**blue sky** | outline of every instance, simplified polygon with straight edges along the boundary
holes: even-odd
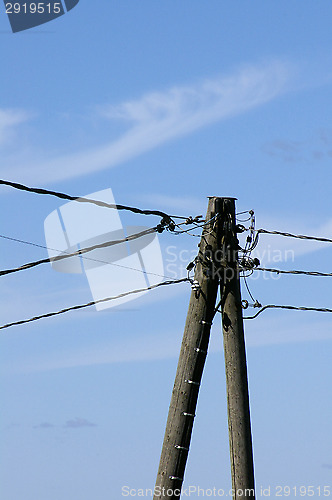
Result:
[[[331,237],[332,85],[331,3],[327,1],[232,2],[206,1],[157,2],[153,1],[89,2],[81,0],[75,9],[55,21],[29,31],[12,34],[3,8],[0,17],[1,94],[0,101],[1,178],[84,196],[110,187],[117,203],[162,210],[184,216],[206,214],[207,196],[235,196],[238,211],[254,209],[258,227]],[[154,486],[190,291],[187,283],[153,291],[121,307],[98,312],[92,308],[2,331],[1,337],[1,496],[6,500],[79,500],[121,498],[121,487],[150,488]],[[329,314],[266,310],[257,320],[245,322],[257,488],[270,486],[273,499],[275,486],[332,485],[332,461],[330,427],[332,409],[330,393],[332,338]],[[200,394],[185,484],[229,489],[230,481],[225,384],[220,317],[213,326],[210,350]],[[58,273],[48,265],[1,278],[1,324],[92,300],[86,276]],[[60,200],[1,188],[1,234],[44,245],[44,219],[64,203]],[[329,278],[254,275],[248,282],[255,298],[264,303],[331,307]],[[265,266],[331,272],[331,249],[328,244],[261,235],[257,253]],[[179,274],[197,248],[197,238],[164,233],[159,237],[166,275]],[[0,267],[4,269],[47,256],[46,250],[1,240]],[[155,225],[159,218],[120,214],[124,225]],[[173,267],[172,254],[178,257]]]

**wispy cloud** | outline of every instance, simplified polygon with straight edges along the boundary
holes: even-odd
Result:
[[[77,417],[73,418],[75,419],[70,419],[65,422],[62,426],[63,428],[68,429],[73,429],[89,427],[95,427],[98,425],[90,421],[85,418]],[[52,429],[56,427],[58,427],[49,422],[46,421],[34,426],[35,429],[39,429],[46,430]]]
[[[133,338],[119,339],[113,339],[96,346],[85,347],[80,350],[76,349],[66,356],[58,356],[51,358],[35,359],[28,364],[21,363],[17,371],[21,373],[44,372],[71,368],[114,364],[146,362],[170,359],[176,359],[179,355],[181,345],[182,327],[180,329],[151,335],[144,335]],[[272,311],[266,311],[254,323],[248,320],[245,324],[247,346],[251,348],[280,344],[323,341],[332,339],[332,335],[328,322],[318,320],[314,322],[296,317],[286,319],[287,311],[282,316],[278,316]],[[222,336],[220,335],[221,323],[217,320],[212,328],[211,342],[209,352],[213,353],[222,351]],[[92,426],[83,419],[68,420],[64,427],[69,428],[84,426]]]
[[[313,322],[304,319],[306,318],[299,319],[295,315],[290,321],[290,316],[285,312],[281,317],[271,311],[267,311],[262,314],[260,320],[250,321],[245,322],[246,332],[246,345],[253,348],[272,345],[279,345],[291,343],[316,342],[321,341],[332,340],[332,335],[329,322],[320,320]],[[273,323],[273,329],[271,326]]]
[[[0,147],[7,143],[9,139],[13,137],[14,129],[15,127],[28,120],[29,116],[28,113],[22,110],[10,109],[0,109]]]
[[[262,149],[265,154],[280,161],[281,160],[286,163],[317,164],[317,162],[326,160],[330,161],[332,154],[332,129],[321,129],[315,131],[310,138],[305,138],[301,140],[277,139],[269,143],[264,144]]]
[[[50,429],[55,427],[54,425],[48,422],[43,422],[33,427],[36,429]]]
[[[272,100],[285,91],[287,83],[291,80],[292,72],[290,65],[280,62],[274,62],[262,65],[247,66],[230,75],[209,79],[190,85],[173,87],[164,91],[149,93],[135,100],[128,101],[116,106],[109,106],[100,111],[100,115],[109,120],[118,120],[128,122],[129,129],[117,139],[95,149],[85,150],[44,161],[16,168],[12,166],[10,176],[23,181],[53,182],[77,177],[112,167],[133,158],[166,142],[189,134],[203,127],[248,111]]]
[[[74,429],[86,427],[96,427],[96,424],[91,422],[88,420],[84,418],[76,417],[76,418],[69,420],[67,420],[64,426],[66,428]]]
[[[62,357],[56,356],[46,359],[35,359],[30,363],[25,365],[21,364],[19,372],[40,372],[84,366],[92,366],[106,364],[138,362],[162,359],[167,359],[176,357],[180,345],[179,343],[182,336],[173,332],[157,336],[155,335],[145,335],[125,340],[115,339],[108,341],[97,346],[91,346],[73,350]],[[67,421],[66,426],[71,426],[73,421]]]

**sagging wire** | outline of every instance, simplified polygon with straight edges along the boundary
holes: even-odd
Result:
[[[103,264],[110,265],[121,268],[137,272],[144,274],[156,276],[171,280],[172,278],[168,276],[143,270],[120,264],[90,257],[86,257],[85,255],[81,255],[82,251],[88,249],[83,249],[74,253],[82,259]],[[73,254],[71,254],[62,250],[51,248],[50,247],[23,240],[6,236],[0,234],[0,238],[44,249],[59,252],[64,252],[62,258],[69,257],[73,257]],[[20,267],[7,270],[0,271],[0,276],[8,274],[12,272],[17,272],[21,270],[28,269],[37,265],[48,262],[52,262],[60,259],[56,259],[56,257],[53,257],[49,259],[44,259],[41,261],[32,262]],[[100,246],[108,246],[107,242]],[[118,243],[114,240],[111,244],[115,244]],[[122,244],[125,240],[121,241]],[[92,249],[90,247],[89,251]]]
[[[246,279],[246,276],[244,276],[244,282],[249,295],[251,299],[255,302],[256,302],[251,292]]]
[[[251,214],[252,210],[248,210],[244,211],[236,213],[236,221],[239,222],[244,223],[250,221],[252,216]],[[242,218],[244,219],[237,217],[240,215],[245,215],[243,214],[248,214],[250,215],[246,218]]]
[[[116,204],[111,204],[98,200],[76,196],[69,195],[65,193],[39,188],[32,188],[22,184],[14,182],[4,180],[0,179],[0,185],[4,185],[19,190],[41,195],[48,195],[56,197],[62,199],[73,201],[81,203],[87,203],[92,204],[103,207],[119,210],[124,210],[143,215],[155,215],[160,217],[170,222],[174,219],[186,219],[186,217],[177,216],[168,214],[164,212],[157,210],[143,210],[139,208],[124,205]]]
[[[258,235],[255,228],[255,223],[256,225],[254,210],[247,211],[250,215],[250,224],[249,228],[245,228],[245,227],[241,225],[237,225],[237,232],[251,231],[250,232],[246,239],[245,247],[239,249],[238,264],[239,266],[240,276],[244,278],[244,280],[253,274],[254,270],[261,262],[256,258],[252,258],[251,255],[252,251],[257,247],[258,241]],[[245,284],[248,289],[247,283],[245,280]],[[244,274],[247,272],[248,274]]]
[[[243,317],[243,319],[254,319],[264,311],[268,309],[280,309],[293,310],[306,311],[323,312],[327,312],[332,313],[332,309],[326,308],[307,307],[303,306],[282,305],[278,305],[270,304],[264,306],[258,302],[254,303],[255,304],[250,304],[246,301],[242,301],[242,308],[245,309],[249,308],[247,307],[260,308],[258,312],[252,316]]]
[[[247,278],[253,274],[254,270],[254,268],[250,268],[252,269],[249,269],[249,275],[244,274],[244,270],[241,277],[242,277],[247,291],[250,297],[254,304],[260,304],[257,299],[255,299],[250,289],[249,285],[247,281]],[[241,302],[249,304],[246,300]],[[253,261],[256,259],[251,259],[249,260]],[[252,264],[253,266],[256,264]],[[258,262],[258,259],[257,260]]]
[[[114,264],[112,263],[103,261],[99,259],[89,258],[82,255],[94,250],[119,244],[156,232],[161,233],[165,230],[172,232],[172,234],[181,234],[175,231],[175,227],[181,225],[178,225],[164,217],[157,226],[119,240],[110,241],[100,244],[80,249],[74,252],[62,252],[62,254],[51,258],[46,258],[31,262],[25,264],[11,269],[0,270],[0,276],[9,274],[24,270],[30,269],[45,263],[54,262],[76,256],[80,256],[81,258],[105,264]],[[198,226],[195,221],[199,222],[202,216],[197,216],[194,218],[190,216],[185,222],[186,225],[195,223],[195,227],[187,230],[189,231],[195,229],[196,227],[205,227],[205,224]],[[48,247],[1,235],[0,236],[2,238],[43,248],[47,248]]]
[[[248,212],[250,215],[250,225],[248,229],[242,225],[237,225],[237,232],[241,233],[242,232],[249,231],[250,233],[246,238],[245,248],[240,247],[240,251],[242,260],[250,257],[251,253],[256,247],[258,243],[258,236],[256,232],[255,225],[256,221],[255,220],[255,214],[253,210],[251,210]]]
[[[61,192],[39,188],[30,187],[19,183],[0,179],[0,185],[6,186],[18,190],[40,195],[47,195],[56,197],[61,199],[68,200],[80,203],[86,203],[95,205],[101,207],[132,212],[132,213],[144,215],[153,215],[161,217],[161,221],[157,228],[157,232],[162,232],[166,229],[172,232],[175,231],[176,225],[174,219],[184,220],[186,224],[194,223],[200,221],[201,215],[195,218],[191,217],[186,217],[174,215],[170,215],[160,210],[145,210],[135,207],[118,204],[112,204],[99,200],[82,197],[74,196]]]
[[[317,271],[313,271],[293,270],[282,270],[278,269],[264,268],[258,267],[254,270],[260,271],[273,273],[280,274],[304,275],[308,276],[325,277],[332,277],[332,273],[325,273]]]
[[[32,317],[31,318],[17,321],[0,326],[0,331],[11,327],[25,324],[29,323],[45,318],[47,318],[63,314],[68,312],[85,308],[90,307],[96,304],[110,301],[118,299],[132,294],[136,294],[145,292],[162,286],[176,284],[186,282],[188,281],[187,277],[182,279],[164,281],[148,287],[129,291],[120,294],[115,296],[100,299],[83,304],[73,306],[54,312],[52,312]]]
[[[205,220],[201,220],[202,216],[203,215],[199,215],[194,218],[190,216],[184,223],[179,224],[175,224],[175,227],[181,228],[177,230],[173,229],[173,233],[176,234],[185,234],[185,233],[191,236],[197,237],[201,237],[201,234],[193,234],[190,232],[196,229],[203,229],[214,220],[219,216],[217,215],[206,221]],[[182,230],[181,226],[185,225],[189,225],[187,224],[191,224],[195,226],[186,230]]]
[[[261,228],[257,230],[257,233],[266,234],[276,235],[293,238],[308,240],[312,240],[316,241],[332,243],[332,239],[323,237],[319,237],[304,235],[299,235],[291,233],[278,231],[272,231]]]
[[[251,212],[248,210],[240,212],[238,212],[236,213],[236,217],[239,215],[245,214]]]
[[[254,210],[250,210],[242,213],[248,213],[250,216],[248,220],[250,220],[250,225],[248,229],[242,225],[237,225],[237,232],[242,232],[249,231],[250,233],[246,239],[245,247],[239,249],[238,264],[237,262],[240,277],[243,278],[245,286],[250,298],[256,304],[260,303],[253,297],[253,295],[248,285],[247,278],[253,274],[255,269],[260,263],[259,259],[250,257],[252,252],[257,246],[258,242],[258,235],[255,228],[256,224],[255,215]],[[244,302],[248,303],[247,301]]]
[[[15,273],[20,271],[25,270],[47,263],[51,263],[77,256],[80,256],[86,253],[90,252],[94,250],[105,248],[131,241],[156,232],[156,228],[150,228],[122,239],[110,241],[105,242],[100,244],[96,244],[73,252],[63,252],[63,254],[55,256],[50,258],[40,259],[40,260],[27,263],[18,267],[4,270],[0,270],[0,277],[8,274]],[[98,259],[88,259],[93,260],[98,262]],[[0,237],[4,237],[1,234]]]

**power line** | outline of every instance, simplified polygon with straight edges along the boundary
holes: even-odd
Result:
[[[264,271],[279,274],[284,274],[305,275],[314,276],[327,277],[332,277],[332,273],[324,273],[316,271],[312,271],[292,270],[283,270],[257,267],[254,270]]]
[[[30,192],[35,194],[48,195],[54,196],[63,199],[80,202],[81,203],[88,203],[103,207],[115,209],[120,210],[124,210],[132,212],[137,214],[148,215],[155,215],[163,218],[167,223],[171,222],[171,218],[184,219],[188,219],[185,217],[175,216],[171,216],[162,211],[156,210],[143,210],[136,207],[124,206],[126,205],[111,204],[101,201],[87,198],[74,196],[70,195],[60,192],[38,188],[32,188],[19,183],[3,180],[0,179],[0,185],[5,185],[20,190]]]
[[[252,300],[255,301],[255,300],[251,292],[246,279],[246,276],[243,276],[245,285],[249,295]]]
[[[257,230],[257,233],[263,233],[268,234],[277,235],[294,238],[309,240],[319,241],[332,243],[332,239],[325,238],[321,237],[317,237],[304,235],[298,235],[286,232],[274,231],[270,231],[262,228]]]
[[[81,256],[81,258],[87,260],[103,264],[110,265],[142,273],[143,274],[156,276],[168,279],[173,279],[169,276],[163,275],[157,273],[149,272],[145,270],[135,268],[112,262],[105,261],[100,259],[90,258],[92,257]],[[58,249],[51,248],[46,246],[23,240],[2,235],[0,235],[0,238],[6,239],[8,240],[17,242],[45,249],[60,252],[62,252]]]
[[[177,235],[183,234],[187,234],[190,236],[197,237],[201,238],[201,235],[196,234],[192,234],[191,231],[199,229],[203,229],[207,227],[211,222],[215,221],[214,224],[216,223],[217,217],[218,216],[214,216],[209,220],[205,220],[197,222],[198,217],[202,217],[201,216],[197,216],[195,221],[191,216],[187,219],[185,223],[179,224],[175,224],[175,227],[180,227],[180,228],[184,225],[192,224],[195,227],[192,227],[186,230],[179,230],[173,229],[172,232]]]
[[[251,212],[251,210],[247,210],[245,211],[237,212],[236,214],[236,218],[238,215],[247,214]],[[250,217],[249,218],[250,220]]]
[[[29,319],[22,320],[10,323],[0,326],[0,330],[6,329],[10,327],[25,324],[36,321],[41,319],[59,315],[70,311],[82,309],[96,304],[118,299],[129,295],[144,292],[161,286],[175,284],[190,281],[187,277],[182,279],[165,281],[158,284],[152,285],[149,287],[125,292],[116,296],[109,297],[105,298],[79,305],[69,307],[58,311],[45,314],[33,317]]]
[[[255,315],[247,317],[244,317],[244,319],[254,319],[260,314],[267,309],[280,309],[295,310],[306,311],[325,312],[332,313],[332,309],[327,308],[323,308],[307,307],[302,306],[280,305],[271,305],[262,306],[261,304],[257,303],[251,307],[261,307],[261,308]]]
[[[246,258],[241,258],[239,262],[239,266],[240,272],[251,271],[251,273],[257,270],[259,271],[268,272],[279,274],[307,275],[312,276],[328,277],[332,277],[332,273],[327,273],[316,271],[291,270],[284,270],[271,268],[267,268],[257,267],[261,262],[257,259],[253,259],[250,257],[244,257]]]
[[[29,245],[40,248],[45,249],[56,251],[60,251],[59,252],[61,251],[57,249],[52,249],[43,245],[42,245],[27,241],[16,238],[3,235],[0,235],[0,238],[2,238],[7,240],[16,242]]]
[[[45,263],[53,262],[63,260],[72,257],[81,255],[94,250],[108,247],[127,242],[153,233],[157,231],[157,227],[151,228],[119,240],[108,241],[104,243],[98,244],[85,248],[79,250],[71,253],[66,252],[64,255],[60,255],[50,258],[43,259],[25,264],[19,267],[0,271],[0,276],[2,276],[24,270],[32,268]],[[13,238],[8,238],[0,235],[0,237],[17,241],[24,242],[21,240],[16,240]],[[107,262],[99,261],[96,259],[90,259],[88,260],[93,260],[97,262],[108,264]],[[37,245],[31,244],[38,247],[42,245]]]

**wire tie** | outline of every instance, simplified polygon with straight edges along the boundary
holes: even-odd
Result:
[[[185,382],[185,383],[192,384],[198,386],[201,384],[198,382],[186,379]]]
[[[213,323],[211,322],[209,322],[202,320],[199,322],[204,325],[205,324],[211,326],[212,326]]]
[[[191,287],[193,290],[194,291],[198,291],[200,290],[200,286],[198,280],[193,280]]]
[[[173,476],[169,476],[169,479],[174,480],[184,481],[183,480],[183,478]]]
[[[207,350],[203,350],[199,348],[195,348],[194,350],[198,353],[204,353],[206,356],[208,352]]]
[[[177,449],[187,451],[189,451],[189,448],[178,445],[173,446]]]
[[[196,415],[195,414],[185,413],[187,412],[182,412],[182,414],[183,416],[195,418]]]

